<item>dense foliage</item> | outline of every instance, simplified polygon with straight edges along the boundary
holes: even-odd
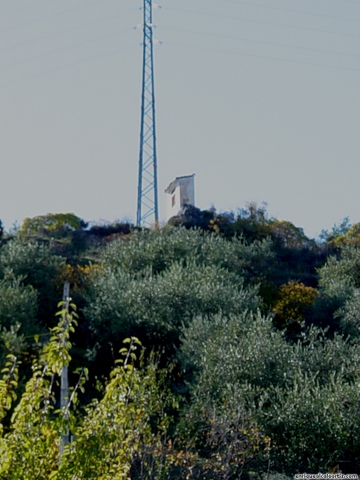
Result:
[[[2,235],[0,251],[0,361],[4,367],[0,384],[0,479],[62,478],[68,479],[232,479],[267,478],[304,472],[360,473],[360,255],[357,244],[359,228],[346,220],[329,232],[323,232],[321,243],[307,238],[302,230],[290,222],[269,218],[265,206],[250,205],[236,214],[216,214],[214,209],[173,225],[144,231],[127,224],[89,226],[74,214],[52,215],[27,219],[18,233]],[[76,315],[66,298],[57,320],[55,314],[65,280],[71,283],[71,296],[78,306]],[[60,380],[68,367],[71,387],[65,404],[60,398]]]

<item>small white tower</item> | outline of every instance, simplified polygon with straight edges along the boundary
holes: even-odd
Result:
[[[173,181],[169,185],[165,190],[165,193],[169,194],[167,202],[167,220],[174,216],[178,215],[179,211],[183,205],[191,205],[195,206],[195,195],[194,180],[195,174],[190,175],[178,177]]]

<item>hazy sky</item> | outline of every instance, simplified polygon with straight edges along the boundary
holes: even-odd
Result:
[[[196,173],[196,204],[201,208],[215,207],[220,211],[235,210],[250,201],[267,202],[269,214],[292,222],[312,237],[348,215],[353,223],[360,221],[360,0],[156,0],[163,8],[154,10],[155,38],[162,41],[155,49],[160,218],[165,219],[165,187],[177,176]],[[142,30],[133,28],[142,22],[141,0],[0,0],[0,121],[1,135],[0,216],[7,229],[26,217],[58,212],[73,212],[86,220],[135,218],[139,143],[142,40]]]

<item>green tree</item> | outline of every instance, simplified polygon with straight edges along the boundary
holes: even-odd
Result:
[[[2,363],[6,350],[5,344],[9,348],[17,350],[24,350],[24,338],[33,335],[38,332],[39,328],[37,322],[37,294],[35,290],[32,286],[23,286],[19,278],[7,278],[0,281],[0,296],[1,300],[0,305],[0,364]]]
[[[248,241],[261,240],[271,236],[271,228],[270,226],[271,220],[268,216],[266,203],[264,203],[259,207],[256,202],[251,202],[246,205],[247,208],[239,209],[234,222],[234,231],[238,234],[242,234]]]
[[[286,329],[288,335],[297,334],[301,331],[301,327],[305,320],[305,314],[309,307],[313,306],[316,300],[319,296],[319,292],[312,287],[306,286],[302,283],[296,283],[291,281],[279,287],[279,291],[278,298],[273,308],[275,314],[274,323],[279,329]]]
[[[170,268],[155,276],[150,273],[140,276],[127,274],[120,270],[106,269],[95,278],[91,286],[92,298],[85,310],[85,314],[97,339],[101,339],[103,347],[110,342],[117,348],[117,339],[132,334],[138,336],[147,347],[164,348],[170,357],[174,354],[182,328],[190,323],[193,317],[200,314],[207,315],[221,311],[227,314],[247,308],[256,308],[259,304],[256,288],[243,288],[240,278],[236,283],[233,275],[224,269],[211,266],[189,264],[185,267],[175,262]]]
[[[195,378],[190,389],[191,400],[181,424],[181,432],[188,440],[194,438],[198,450],[205,459],[218,455],[225,460],[228,452],[243,456],[237,462],[245,468],[254,469],[254,462],[258,464],[258,472],[272,464],[273,471],[291,474],[301,471],[326,472],[341,461],[359,461],[357,432],[360,420],[357,408],[360,400],[359,383],[359,344],[346,341],[338,334],[331,339],[314,327],[303,333],[302,339],[292,345],[287,342],[281,332],[274,330],[272,319],[252,314],[226,318],[219,315],[208,321],[198,317],[185,331],[181,350],[184,368],[195,368]],[[208,439],[213,437],[212,425],[218,425],[220,417],[225,432],[237,432],[229,447],[230,435],[218,435],[218,439],[223,438],[222,443],[208,445]],[[234,418],[242,419],[240,423],[234,424]]]
[[[206,464],[210,463],[211,467],[209,478],[236,478],[253,470],[266,472],[269,466],[271,439],[259,421],[258,412],[261,408],[261,394],[274,384],[283,385],[285,381],[284,374],[292,363],[292,354],[291,347],[287,345],[281,333],[273,328],[271,319],[262,317],[259,313],[244,312],[240,315],[234,315],[227,318],[221,315],[217,315],[208,319],[199,316],[184,332],[181,355],[184,368],[195,368],[196,374],[190,389],[191,401],[179,426],[180,434],[189,442],[194,438],[195,446]],[[221,465],[226,465],[227,476],[217,471]]]
[[[55,311],[54,306],[54,299],[60,295],[58,284],[58,277],[65,264],[65,259],[53,254],[48,246],[38,242],[26,242],[18,238],[15,238],[4,245],[0,251],[0,273],[2,277],[7,276],[11,276],[17,278],[21,278],[21,283],[25,286],[31,286],[38,292],[38,320],[42,325],[47,326],[50,318],[54,318]]]
[[[82,229],[87,225],[86,222],[72,213],[60,214],[62,213],[56,213],[33,217],[34,218],[25,218],[20,230],[20,234],[30,235],[42,233],[61,234],[65,234],[72,231]]]
[[[102,268],[97,270],[89,279],[88,303],[84,311],[95,338],[105,346],[111,341],[116,348],[116,339],[134,334],[140,338],[146,346],[164,347],[169,355],[173,354],[179,342],[179,336],[183,326],[188,324],[197,315],[208,315],[222,311],[225,315],[259,306],[260,300],[257,294],[258,286],[269,273],[269,266],[273,259],[269,242],[255,242],[249,246],[240,237],[229,241],[218,235],[182,228],[167,228],[161,230],[146,232],[136,232],[128,240],[113,241],[105,251],[101,260]]]
[[[49,343],[45,345],[39,359],[33,363],[33,375],[29,380],[11,418],[9,428],[0,428],[0,479],[32,479],[36,478],[53,479],[82,479],[91,478],[108,479],[133,478],[134,471],[141,478],[158,479],[165,478],[169,462],[162,453],[163,439],[171,420],[165,414],[167,406],[176,406],[166,386],[165,374],[159,371],[154,357],[147,365],[142,365],[141,356],[135,355],[140,342],[133,337],[123,341],[129,345],[119,351],[123,358],[117,361],[117,365],[112,371],[102,399],[91,402],[81,416],[76,408],[78,404],[78,391],[83,388],[86,372],[81,374],[77,384],[72,390],[66,404],[59,409],[57,405],[56,384],[64,367],[69,365],[71,358],[69,352],[71,345],[69,338],[76,324],[74,312],[70,314],[68,302],[59,313],[61,322],[52,329],[52,336]],[[16,397],[18,366],[15,356],[9,355],[0,384],[0,422],[2,422]],[[60,444],[68,427],[75,438],[61,453]]]
[[[106,266],[113,268],[118,268],[128,273],[139,273],[150,268],[153,274],[157,274],[168,268],[175,262],[181,262],[185,265],[189,262],[224,267],[242,277],[247,276],[247,279],[256,282],[269,272],[269,268],[274,258],[271,248],[271,242],[267,241],[256,242],[249,244],[241,237],[235,238],[229,241],[219,235],[211,234],[195,229],[189,230],[183,227],[176,228],[168,226],[159,230],[135,232],[126,241],[122,240],[112,242],[105,251],[102,257],[102,263]]]
[[[327,230],[322,230],[321,234],[320,235],[320,239],[324,242],[330,245],[336,245],[337,241],[338,238],[343,237],[348,233],[352,226],[350,222],[350,218],[349,217],[345,217],[339,224],[335,224],[330,232]]]
[[[279,247],[280,246],[287,249],[300,250],[304,250],[310,247],[315,247],[315,241],[308,238],[305,234],[302,228],[296,226],[292,223],[288,221],[281,221],[277,219],[274,219],[269,222],[270,233],[271,237],[274,241],[279,243]]]
[[[360,277],[359,273],[360,263],[360,253],[356,246],[349,245],[345,245],[339,251],[337,255],[333,255],[329,257],[324,265],[318,270],[319,276],[319,288],[320,296],[315,305],[312,316],[309,321],[322,327],[330,327],[329,333],[342,328],[342,323],[341,318],[346,314],[346,322],[349,326],[351,322],[351,312],[356,313],[351,303],[356,302],[358,289],[360,288]],[[352,332],[356,331],[351,328]]]

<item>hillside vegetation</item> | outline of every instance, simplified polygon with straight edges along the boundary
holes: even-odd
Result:
[[[215,480],[283,478],[299,473],[336,472],[360,474],[360,226],[345,220],[330,232],[322,231],[321,242],[310,239],[291,222],[269,218],[265,207],[251,204],[236,213],[199,212],[198,221],[178,220],[161,228],[139,229],[123,222],[90,226],[73,214],[53,214],[26,220],[18,231],[7,235],[0,227],[0,361],[3,367],[0,383],[0,479],[204,479]],[[70,393],[65,403],[60,404],[60,378],[68,366]],[[70,282],[70,297],[62,301],[64,282]]]

